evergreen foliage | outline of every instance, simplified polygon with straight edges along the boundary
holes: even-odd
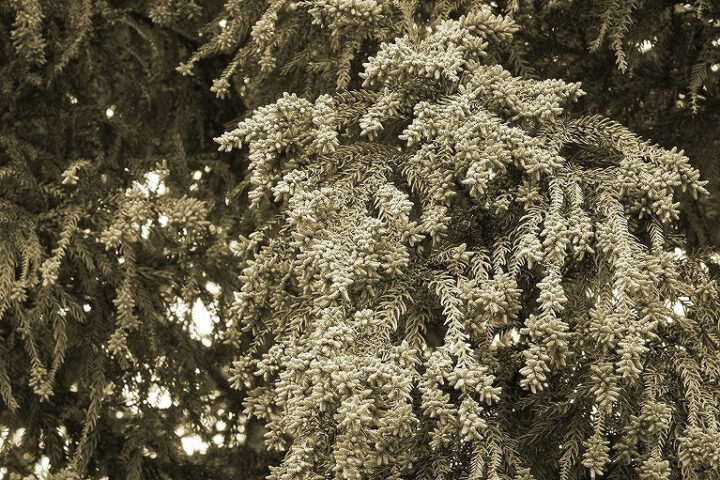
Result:
[[[695,279],[683,275],[665,238],[678,216],[675,192],[704,193],[701,181],[681,153],[644,142],[617,124],[598,117],[564,118],[563,105],[582,94],[578,84],[519,79],[491,61],[517,28],[507,19],[482,8],[386,43],[364,65],[363,90],[320,96],[313,102],[290,94],[256,112],[217,140],[224,151],[248,145],[250,205],[258,218],[258,230],[244,241],[248,259],[233,316],[237,329],[253,334],[234,370],[237,385],[249,389],[244,412],[267,421],[266,446],[287,453],[269,478],[578,478],[583,466],[592,478],[605,474],[614,448],[610,478],[694,478],[716,469],[717,408],[718,366],[714,343],[691,338],[668,306],[696,290]],[[712,336],[718,337],[713,298],[707,305],[695,304]],[[681,400],[687,375],[695,375],[698,398]],[[639,440],[637,431],[641,423],[654,434]]]
[[[720,263],[711,222],[719,184],[703,124],[716,125],[717,8],[709,2],[504,2],[380,0],[77,1],[13,0],[0,3],[0,312],[0,478],[93,478],[450,479],[533,480],[570,479],[705,480],[720,477]],[[214,319],[211,332],[197,333],[192,311],[205,305]],[[646,141],[613,119],[668,145],[687,145],[707,184],[682,151]],[[200,455],[182,449],[191,434],[210,446]]]
[[[635,132],[654,139],[667,147],[680,146],[708,181],[709,197],[699,202],[684,202],[682,219],[691,247],[720,247],[719,211],[716,199],[720,191],[720,145],[716,134],[720,126],[720,82],[720,9],[715,1],[672,2],[638,1],[620,2],[592,0],[575,0],[558,2],[515,2],[514,17],[522,26],[517,35],[520,58],[532,59],[532,65],[525,63],[526,70],[543,77],[558,77],[581,82],[588,93],[579,105],[579,111],[597,113],[623,123]],[[514,3],[499,1],[499,8],[509,8]]]
[[[559,78],[582,82],[589,95],[583,98],[575,112],[600,114],[629,126],[635,132],[656,140],[669,149],[676,145],[688,152],[691,162],[705,174],[713,199],[720,193],[720,145],[716,133],[720,127],[720,82],[720,13],[715,2],[700,0],[685,3],[658,1],[568,0],[559,1],[499,0],[486,3],[497,13],[510,13],[520,26],[513,45],[500,60],[514,73],[532,77]],[[234,58],[212,86],[216,94],[227,95],[233,82],[250,108],[272,102],[285,90],[311,96],[332,91],[336,87],[360,87],[347,72],[361,70],[361,65],[377,48],[378,42],[389,41],[404,32],[405,25],[431,25],[466,12],[474,1],[399,1],[375,2],[385,14],[381,18],[352,13],[356,2],[335,2],[326,8],[324,20],[319,20],[318,7],[327,3],[237,0],[227,3],[221,16],[228,28],[213,28],[210,40],[179,69],[187,74],[198,60],[226,52]],[[719,208],[705,199],[698,203],[688,200],[683,207],[683,221],[692,247],[720,247]],[[389,25],[382,20],[388,17],[396,19]],[[328,15],[343,19],[330,21]]]
[[[229,385],[223,366],[229,364],[234,352],[217,341],[208,346],[191,334],[193,305],[199,300],[222,316],[239,274],[229,245],[236,216],[223,200],[237,182],[230,163],[219,159],[212,146],[212,135],[222,124],[217,120],[235,111],[206,94],[202,79],[182,79],[173,68],[197,46],[197,40],[151,24],[142,1],[120,5],[85,0],[74,2],[28,1],[0,2],[0,253],[0,476],[29,479],[45,456],[57,478],[194,478],[212,475],[237,448],[237,416],[241,398]],[[226,451],[217,454],[218,465],[200,465],[183,451],[181,437],[195,432],[207,441],[222,433]],[[204,288],[208,281],[222,287],[214,296]],[[171,394],[172,404],[158,404],[164,394]],[[212,335],[221,336],[225,325],[218,323]],[[215,429],[218,420],[226,423],[223,433]]]

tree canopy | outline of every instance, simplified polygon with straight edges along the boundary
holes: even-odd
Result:
[[[0,427],[0,478],[410,479],[569,480],[577,479],[710,480],[720,475],[720,243],[718,196],[720,13],[714,2],[397,0],[130,0],[0,0]]]

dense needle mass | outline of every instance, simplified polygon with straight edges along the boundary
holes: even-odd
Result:
[[[707,139],[717,121],[717,11],[705,1],[666,6],[586,0],[556,2],[348,0],[94,1],[0,0],[0,296],[0,478],[268,478],[274,479],[711,480],[720,476],[720,309],[717,202],[716,144]]]

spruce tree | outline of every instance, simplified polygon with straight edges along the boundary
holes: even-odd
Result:
[[[145,478],[398,479],[402,478],[710,480],[720,476],[720,297],[716,278],[720,261],[702,218],[718,197],[674,142],[692,129],[663,124],[674,117],[657,101],[647,113],[626,104],[647,85],[628,49],[648,26],[636,20],[647,9],[681,16],[683,31],[703,30],[702,43],[712,45],[714,9],[700,1],[674,10],[647,3],[352,0],[194,2],[190,0],[48,2],[14,0],[0,3],[4,41],[1,66],[0,191],[0,475],[12,478]],[[699,81],[682,70],[672,81],[688,81],[688,107],[712,119],[710,72]],[[592,68],[610,59],[611,85],[628,85],[623,98],[606,93]],[[211,333],[193,331],[192,306],[206,305],[215,319]],[[592,45],[572,45],[576,29],[596,21]],[[181,446],[193,434],[205,442],[206,452],[189,454]],[[652,136],[656,124],[664,146],[642,139],[614,119]],[[670,49],[658,64],[688,60]],[[707,156],[692,159],[704,174]]]

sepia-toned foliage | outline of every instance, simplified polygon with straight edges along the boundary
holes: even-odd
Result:
[[[584,93],[577,84],[516,78],[489,59],[498,58],[518,26],[482,7],[463,16],[386,42],[364,65],[362,89],[317,97],[314,101],[287,94],[273,104],[261,108],[217,140],[224,151],[247,146],[250,187],[248,198],[258,220],[258,230],[243,241],[248,257],[232,319],[240,333],[249,332],[255,341],[237,343],[243,355],[235,364],[235,383],[249,392],[244,413],[266,420],[266,446],[286,453],[269,478],[583,478],[700,478],[717,469],[718,369],[715,340],[704,340],[690,332],[699,327],[717,339],[716,284],[682,273],[687,264],[673,257],[674,241],[667,241],[679,214],[676,194],[685,190],[695,197],[706,192],[683,154],[647,143],[613,122],[597,117],[565,118],[562,107]],[[671,307],[692,297],[695,302],[680,319]],[[640,439],[639,428],[653,432]],[[694,300],[699,289],[708,297]]]
[[[361,0],[102,1],[0,0],[0,478],[108,478],[433,479],[548,480],[552,479],[707,480],[720,476],[720,322],[717,142],[717,7],[709,2]]]
[[[213,152],[212,137],[233,107],[215,101],[200,79],[182,79],[173,68],[197,46],[197,38],[153,25],[143,2],[57,1],[0,1],[0,365],[0,475],[6,478],[32,478],[43,465],[60,478],[199,478],[228,478],[245,467],[225,468],[223,459],[238,449],[240,394],[229,387],[226,367],[234,352],[218,341],[225,327],[219,320],[203,338],[194,333],[191,313],[197,302],[203,302],[214,316],[222,316],[240,275],[230,245],[237,216],[224,201],[237,183],[232,165]],[[219,449],[210,439],[219,433],[225,450],[200,463],[183,450],[182,437],[197,435]]]

